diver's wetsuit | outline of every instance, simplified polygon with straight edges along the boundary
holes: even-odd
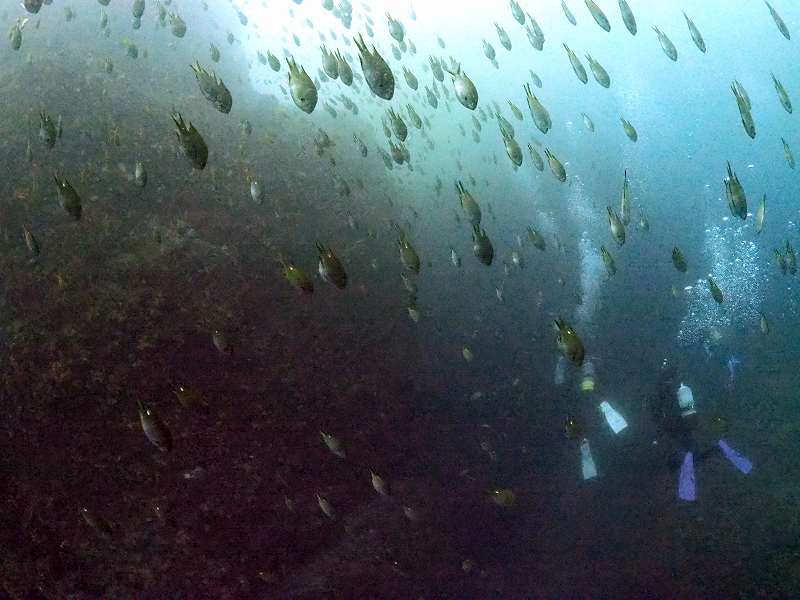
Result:
[[[656,428],[658,442],[665,441],[674,445],[682,457],[686,452],[690,451],[696,454],[697,444],[694,435],[697,414],[682,417],[677,400],[676,393],[680,384],[676,367],[666,367],[661,370],[655,398],[650,407]]]

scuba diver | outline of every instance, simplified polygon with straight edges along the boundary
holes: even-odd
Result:
[[[715,445],[700,451],[697,435],[700,422],[691,388],[679,380],[677,369],[665,358],[662,364],[655,398],[649,407],[656,426],[657,436],[653,443],[657,445],[666,445],[670,454],[677,453],[681,460],[678,484],[678,498],[687,501],[696,501],[695,458],[701,463],[718,449],[741,473],[748,474],[752,469],[752,463],[729,445],[721,436]],[[722,418],[718,417],[712,420],[711,426],[722,434],[726,428]]]

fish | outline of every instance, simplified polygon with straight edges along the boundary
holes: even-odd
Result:
[[[146,186],[148,179],[148,175],[143,163],[140,161],[136,161],[135,165],[134,174],[134,180],[137,186],[144,188]]]
[[[510,0],[510,7],[512,15],[517,22],[521,25],[525,25],[525,16],[519,4],[514,0]]]
[[[402,235],[397,241],[401,262],[405,268],[415,273],[419,273],[421,265],[419,256],[414,248],[404,235]]]
[[[742,124],[746,132],[750,138],[754,139],[756,135],[756,130],[753,118],[751,112],[751,107],[749,97],[741,84],[735,79],[730,87],[735,97],[740,114]]]
[[[402,142],[406,140],[408,133],[407,127],[401,116],[399,116],[392,108],[388,108],[387,113],[392,130],[398,139]]]
[[[409,292],[412,296],[416,296],[418,291],[418,287],[414,279],[405,273],[400,274],[404,289]]]
[[[786,258],[779,249],[775,249],[773,252],[777,264],[783,275],[787,275],[787,265]]]
[[[723,294],[721,290],[717,284],[711,276],[707,276],[707,281],[710,292],[714,300],[718,304],[722,304],[724,300]]]
[[[37,14],[41,8],[43,4],[44,0],[23,0],[22,5],[28,12],[33,14]],[[48,2],[49,5],[52,0]]]
[[[12,49],[16,51],[20,49],[22,42],[22,32],[29,19],[20,17],[11,28],[9,32],[9,39]]]
[[[232,354],[233,348],[228,338],[224,332],[217,329],[215,329],[212,334],[212,342],[216,349],[223,355],[227,356]]]
[[[420,313],[418,309],[414,306],[408,306],[407,309],[409,316],[409,317],[413,322],[418,323],[420,319]]]
[[[203,170],[207,164],[208,154],[208,148],[203,138],[191,122],[185,123],[181,114],[176,112],[171,114],[172,119],[176,127],[176,135],[180,144],[183,153],[191,162],[194,168],[199,170]]]
[[[306,293],[312,293],[314,289],[313,280],[306,272],[292,263],[281,260],[280,261],[285,279],[294,287],[300,291]]]
[[[609,21],[605,14],[597,5],[593,0],[585,0],[585,3],[595,21],[601,28],[607,32],[610,32],[611,28]]]
[[[145,8],[145,0],[134,0],[132,4],[132,13],[134,18],[141,18],[144,12]]]
[[[338,63],[335,54],[328,51],[325,45],[320,46],[322,57],[322,68],[325,73],[330,79],[335,80],[339,78]]]
[[[607,275],[611,277],[616,274],[616,270],[617,271],[615,262],[612,256],[607,249],[603,246],[601,246],[600,249],[601,256],[606,269]]]
[[[516,495],[511,489],[503,488],[498,488],[491,491],[490,496],[491,500],[497,505],[504,508],[509,508],[515,505],[516,501]],[[465,570],[471,570],[471,567],[470,567]]]
[[[24,240],[29,251],[34,257],[39,256],[40,252],[40,246],[38,241],[27,227],[28,226],[23,225],[23,234]]]
[[[524,88],[530,112],[537,127],[543,134],[547,133],[551,127],[552,123],[549,113],[545,107],[541,103],[536,96],[531,90],[530,84],[525,84]]]
[[[745,193],[735,172],[731,169],[730,161],[727,164],[727,176],[724,180],[727,201],[732,215],[737,216],[745,221],[747,214],[747,202]]]
[[[668,36],[664,33],[657,27],[653,25],[653,29],[657,34],[663,51],[668,58],[673,61],[677,61],[677,50],[675,46]]]
[[[436,97],[430,89],[425,85],[426,96],[429,103],[432,108],[436,109],[438,106],[438,101]]]
[[[179,15],[175,13],[170,13],[169,16],[170,24],[170,28],[172,33],[175,37],[182,38],[184,37],[187,30],[187,27],[185,23]]]
[[[453,266],[457,268],[461,267],[462,262],[460,257],[454,248],[450,247],[450,261]]]
[[[250,191],[251,199],[258,205],[262,204],[265,196],[265,192],[263,186],[259,180],[253,178],[250,182]]]
[[[60,206],[76,221],[80,220],[82,213],[82,203],[80,197],[75,189],[65,177],[55,174],[53,175],[57,188]]]
[[[41,110],[40,115],[40,121],[39,138],[49,149],[53,148],[58,138],[58,134],[56,126],[52,118],[48,114]]]
[[[573,329],[563,318],[559,317],[554,321],[557,332],[556,343],[558,350],[569,360],[578,366],[582,365],[585,355],[585,348],[582,341]]]
[[[617,214],[611,206],[607,207],[609,227],[613,237],[619,246],[624,245],[626,237],[624,226]]]
[[[432,73],[437,81],[442,82],[444,81],[444,71],[441,64],[440,60],[432,56],[429,56],[429,63]]]
[[[406,82],[409,87],[410,88],[415,91],[418,89],[418,81],[416,76],[405,66],[403,66],[402,71]]]
[[[491,61],[495,60],[496,52],[493,46],[489,42],[485,40],[482,40],[484,55]]]
[[[529,143],[527,145],[529,152],[531,158],[534,166],[538,171],[542,172],[544,169],[544,162],[541,156],[537,150]]]
[[[585,85],[588,81],[588,76],[586,71],[576,54],[572,51],[565,42],[563,45],[566,51],[573,70],[577,78]]]
[[[742,364],[742,360],[735,356],[731,355],[728,359],[726,364],[729,374],[729,381],[733,382],[735,378],[735,372],[738,365]]]
[[[530,43],[535,50],[542,51],[545,40],[543,32],[537,21],[528,14],[529,22],[528,26],[526,26],[526,34]]]
[[[417,129],[422,129],[423,125],[422,120],[416,112],[412,105],[409,102],[406,106],[406,111],[413,126]]]
[[[351,86],[353,82],[353,71],[346,59],[341,54],[339,50],[336,50],[335,54],[337,65],[337,71],[340,81],[347,86]]]
[[[371,477],[371,482],[373,487],[377,493],[383,496],[389,496],[389,489],[388,485],[385,480],[373,471],[370,471]]]
[[[281,64],[279,59],[269,51],[267,53],[267,60],[270,67],[274,72],[279,72]]]
[[[623,225],[627,227],[630,223],[631,209],[631,196],[629,180],[627,176],[627,169],[624,172],[624,178],[623,187],[620,204],[620,211],[619,216]]]
[[[293,58],[286,58],[289,69],[288,80],[291,96],[296,106],[304,112],[308,114],[312,113],[317,103],[318,99],[317,90],[312,81],[303,67],[299,67]]]
[[[686,272],[688,267],[686,260],[680,249],[676,245],[672,251],[672,262],[676,269],[680,272]]]
[[[621,122],[625,133],[627,137],[628,137],[630,141],[635,142],[638,140],[638,134],[636,130],[632,124],[624,118],[620,117]]]
[[[594,77],[598,84],[605,88],[609,88],[611,83],[610,77],[605,69],[600,63],[593,59],[591,55],[585,54],[586,57]]]
[[[482,213],[479,205],[469,191],[464,186],[460,180],[455,183],[457,193],[458,193],[461,206],[467,215],[469,221],[472,226],[480,225],[482,216]]]
[[[129,40],[125,39],[127,40],[123,40],[123,44],[126,49],[126,54],[129,58],[133,59],[137,59],[139,54],[139,50],[137,45]]]
[[[322,511],[325,516],[334,521],[336,517],[336,513],[330,502],[325,498],[317,494],[317,499],[318,505]]]
[[[498,38],[501,44],[506,50],[511,51],[512,45],[510,39],[506,31],[499,24],[495,22],[494,24],[497,32]]]
[[[395,19],[387,12],[388,27],[390,35],[398,42],[403,42],[405,30],[402,24],[399,20]]]
[[[346,458],[346,453],[339,439],[335,437],[324,432],[320,431],[320,433],[322,440],[328,449],[335,455],[340,458]]]
[[[87,507],[83,506],[80,510],[81,517],[101,538],[110,539],[113,537],[113,530],[109,523],[103,518],[96,514]]]
[[[791,114],[793,110],[792,104],[787,92],[781,82],[775,77],[774,73],[771,72],[770,74],[781,104],[784,109],[787,113]]]
[[[626,0],[618,0],[618,2],[623,22],[631,35],[636,35],[637,31],[637,26],[635,18],[631,9]]]
[[[761,331],[763,335],[768,335],[770,330],[768,321],[766,317],[763,313],[759,312],[760,317],[759,326]]]
[[[473,225],[473,252],[482,264],[489,266],[492,264],[494,253],[494,248],[485,230],[481,230],[478,225]]]
[[[319,255],[318,271],[322,279],[340,289],[344,289],[347,284],[347,274],[343,266],[338,258],[333,252],[330,247],[326,247],[318,241],[316,245]]]
[[[527,226],[527,235],[529,240],[532,244],[536,248],[541,251],[545,251],[546,247],[546,242],[544,237],[532,226]]]
[[[564,0],[561,0],[561,4],[562,10],[565,16],[569,23],[574,26],[578,25],[576,19]]]
[[[445,68],[446,71],[451,75],[454,91],[458,100],[462,105],[470,110],[474,110],[477,106],[478,102],[478,93],[474,84],[471,80],[462,70],[460,64],[457,64],[453,70]]]
[[[510,136],[503,132],[503,139],[507,155],[514,165],[518,167],[523,163],[523,155],[520,147],[513,137]]]
[[[755,223],[756,233],[760,234],[763,229],[765,216],[766,204],[766,194],[763,194],[762,198],[756,211],[755,218]]]
[[[683,15],[685,19],[691,35],[692,39],[697,47],[702,53],[706,53],[707,48],[703,37],[700,32],[691,18],[690,19],[684,10]]]
[[[795,169],[795,160],[792,152],[788,144],[784,138],[781,138],[782,143],[785,157],[788,164],[791,169]]]
[[[388,100],[392,99],[394,92],[395,82],[393,74],[389,66],[373,45],[371,53],[368,49],[360,33],[358,37],[353,39],[359,51],[359,58],[364,78],[373,94],[383,99]]]
[[[144,404],[141,400],[137,400],[137,404],[138,408],[141,426],[148,440],[157,448],[163,452],[170,452],[173,446],[172,436],[166,425],[155,412]]]
[[[786,240],[785,245],[785,250],[784,254],[786,265],[787,270],[789,274],[794,275],[796,274],[796,253],[789,240]]]
[[[368,149],[365,143],[354,133],[353,138],[354,142],[358,150],[362,157],[367,157],[368,153]]]
[[[561,183],[565,182],[567,177],[565,168],[561,161],[547,148],[545,148],[545,155],[548,160],[548,163],[553,174]]]
[[[582,113],[582,118],[585,126],[590,132],[594,132],[595,131],[595,127],[594,123],[590,117],[584,113]]]
[[[791,39],[790,33],[785,23],[781,17],[768,1],[765,0],[765,3],[768,8],[771,15],[776,25],[781,33],[787,40]]]
[[[515,137],[515,132],[514,128],[509,121],[507,121],[498,111],[495,115],[497,122],[503,136],[507,136],[513,138]]]

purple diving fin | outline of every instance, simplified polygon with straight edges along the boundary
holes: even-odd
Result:
[[[692,452],[686,452],[680,471],[678,495],[680,499],[687,501],[696,501],[696,490],[693,457]]]
[[[745,474],[749,474],[753,466],[751,461],[729,446],[725,440],[720,439],[718,444],[724,455],[738,470]]]

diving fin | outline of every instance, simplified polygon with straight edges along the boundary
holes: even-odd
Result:
[[[725,440],[720,439],[718,444],[724,455],[739,471],[745,474],[749,474],[752,469],[752,465],[751,461],[729,446]]]
[[[696,489],[693,456],[693,452],[686,452],[680,471],[679,478],[679,484],[678,495],[680,499],[687,501],[696,501]]]

